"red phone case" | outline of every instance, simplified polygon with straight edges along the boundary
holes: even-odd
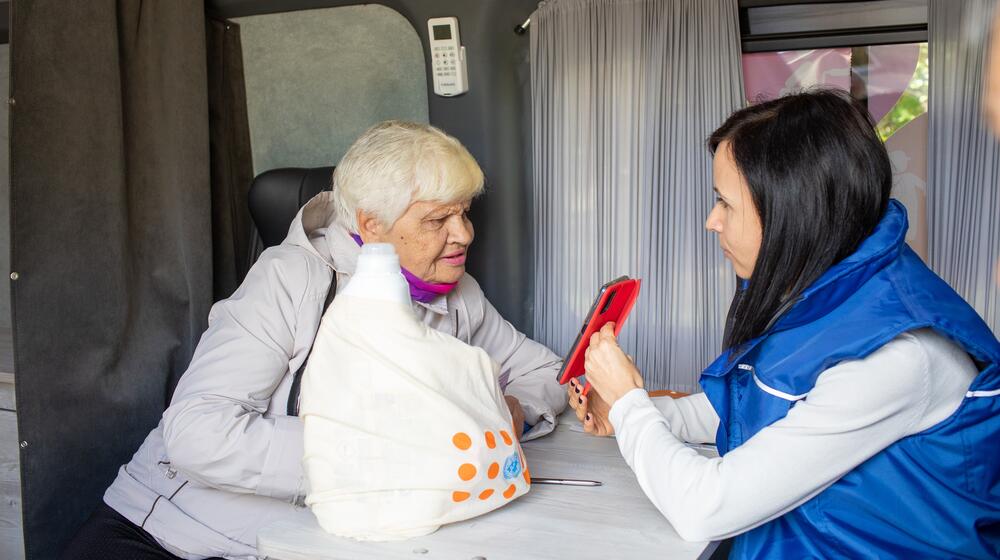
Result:
[[[615,322],[615,336],[619,334],[628,315],[638,297],[641,280],[621,277],[606,284],[602,287],[574,344],[559,374],[558,380],[560,384],[567,384],[570,379],[584,374],[584,356],[592,335],[609,322]],[[590,385],[588,381],[583,391],[584,396],[589,393]]]

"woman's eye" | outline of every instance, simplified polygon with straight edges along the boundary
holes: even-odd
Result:
[[[717,204],[724,208],[728,207],[727,203],[720,197],[716,197],[715,199],[716,203]]]

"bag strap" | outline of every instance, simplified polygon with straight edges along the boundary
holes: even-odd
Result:
[[[286,410],[287,416],[298,416],[300,390],[302,377],[306,368],[312,348],[310,348],[309,353],[294,375],[292,385],[289,393]],[[336,294],[337,288],[337,284],[336,271],[334,271],[332,281],[324,302],[320,323],[322,322],[322,317],[330,305]],[[313,344],[315,346],[315,338]]]

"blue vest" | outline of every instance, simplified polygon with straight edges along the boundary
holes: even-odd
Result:
[[[931,272],[904,242],[907,225],[905,210],[893,200],[877,228],[852,255],[828,269],[766,333],[733,352],[726,351],[702,373],[701,384],[721,419],[716,442],[722,456],[786,415],[798,400],[805,399],[822,372],[842,361],[862,359],[902,333],[929,327],[959,344],[975,359],[979,372],[957,412],[928,430],[899,440],[860,465],[806,503],[783,516],[736,537],[730,558],[1000,558],[1000,343],[976,312],[941,279]]]

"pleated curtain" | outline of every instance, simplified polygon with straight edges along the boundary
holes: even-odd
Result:
[[[625,350],[634,356],[650,389],[697,391],[700,371],[719,353],[726,313],[736,285],[733,271],[725,261],[714,235],[703,228],[713,202],[711,157],[705,146],[706,137],[743,103],[737,0],[554,0],[540,4],[531,21],[531,75],[535,253],[534,337],[563,354],[575,339],[599,286],[621,274],[643,279],[641,295],[620,337]]]
[[[982,113],[988,33],[996,0],[931,0],[928,7],[929,47],[928,214],[929,234],[929,256],[931,267],[972,305],[995,333],[1000,332],[1000,208],[1000,140],[988,129]]]

